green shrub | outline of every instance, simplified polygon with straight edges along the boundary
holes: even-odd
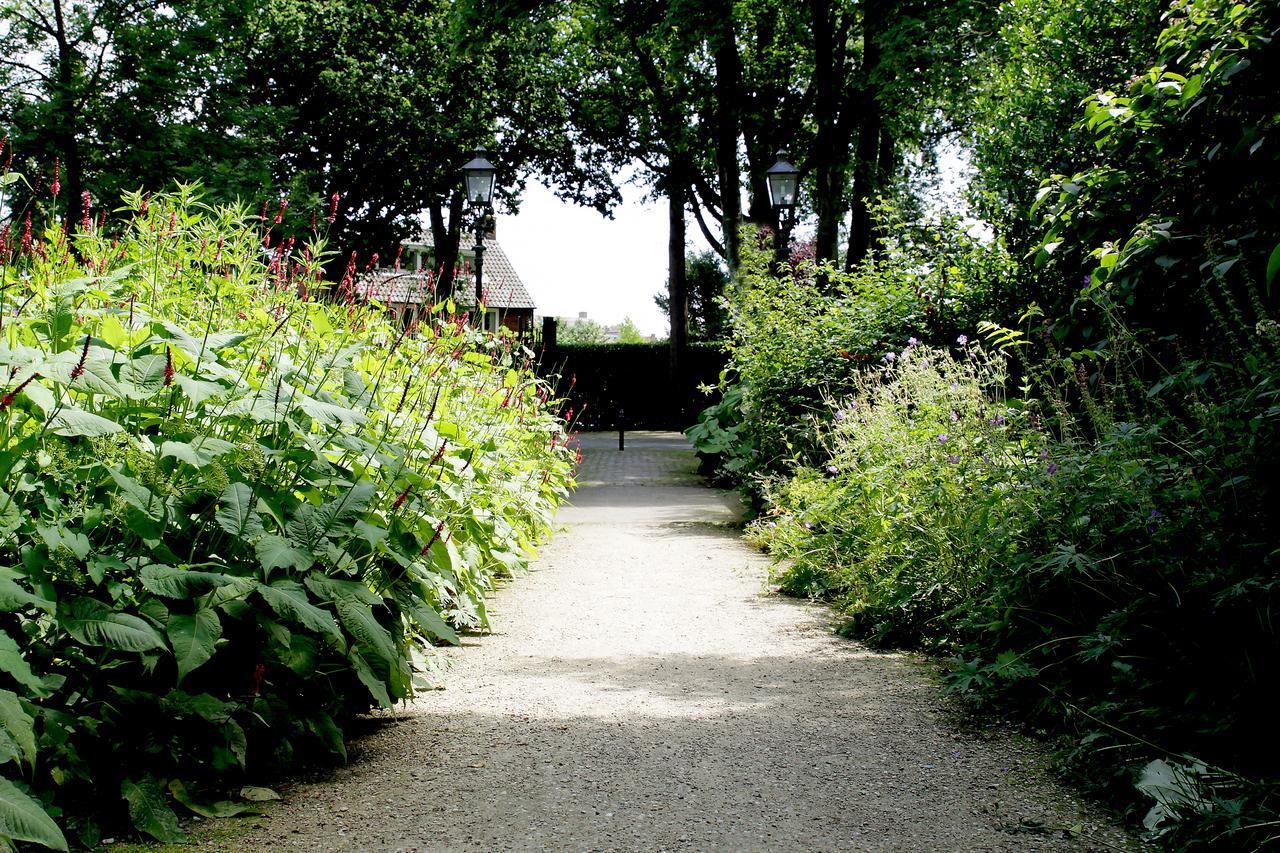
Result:
[[[797,429],[797,424],[828,417],[826,398],[851,393],[864,366],[878,361],[892,343],[914,333],[931,340],[944,340],[987,296],[990,285],[1009,262],[1000,246],[982,244],[947,226],[918,235],[902,224],[889,250],[874,264],[849,274],[804,262],[786,276],[774,276],[772,256],[749,231],[744,233],[742,260],[730,299],[733,333],[722,393],[733,387],[736,399],[712,407],[704,417],[704,424],[735,421],[734,449],[728,451],[723,434],[696,427],[689,435],[703,455],[719,454],[734,464],[726,471],[753,487],[756,475],[776,473],[795,463],[814,465],[822,455],[809,429]]]
[[[1280,438],[1280,332],[1263,320],[1260,340],[1235,363],[1185,361],[1148,389],[1132,373],[1137,342],[1115,326],[1112,357],[1087,369],[1080,359],[1032,367],[1044,399],[1006,398],[1004,359],[970,343],[959,357],[925,347],[907,347],[881,369],[861,374],[853,397],[832,403],[831,425],[816,429],[826,463],[768,483],[769,512],[753,524],[749,536],[780,558],[777,580],[788,593],[833,598],[850,617],[847,632],[880,643],[928,648],[954,655],[950,687],[976,702],[1020,709],[1040,727],[1071,734],[1063,756],[1115,798],[1148,815],[1148,828],[1187,843],[1272,819],[1275,790],[1264,782],[1276,765],[1271,689],[1280,661],[1273,617],[1280,589],[1273,563],[1277,512],[1275,444]],[[1174,803],[1149,779],[1155,768],[1182,781],[1184,791]],[[1156,807],[1134,796],[1134,784],[1157,799]]]
[[[1008,563],[1056,466],[1044,459],[1047,438],[1029,425],[1033,412],[1003,394],[1006,379],[1004,361],[969,343],[959,359],[942,349],[913,345],[888,353],[883,368],[858,375],[852,397],[833,403],[830,423],[815,430],[826,457],[821,467],[799,469],[794,476],[770,482],[765,494],[771,511],[752,525],[751,538],[786,560],[777,579],[791,593],[834,597],[851,617],[857,634],[897,644],[939,643],[952,637],[955,624],[982,594],[993,572]]]
[[[417,667],[435,642],[458,642],[456,630],[485,627],[484,596],[496,578],[522,567],[568,486],[571,461],[544,385],[520,366],[531,355],[445,319],[445,304],[415,333],[391,324],[379,307],[355,301],[349,275],[333,286],[320,278],[323,241],[297,243],[231,208],[206,206],[189,188],[173,196],[125,198],[130,217],[118,238],[86,223],[69,237],[59,223],[4,234],[0,347],[0,635],[0,836],[65,848],[64,830],[88,845],[127,815],[138,830],[162,841],[180,837],[173,805],[207,816],[240,813],[254,804],[223,793],[294,759],[344,753],[342,728],[352,715],[411,696]]]

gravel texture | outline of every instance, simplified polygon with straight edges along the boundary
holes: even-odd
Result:
[[[497,593],[489,609],[495,631],[448,652],[442,690],[429,692],[352,744],[352,763],[318,780],[282,789],[286,799],[233,840],[205,838],[205,846],[227,849],[378,850],[661,850],[984,851],[1137,849],[1105,816],[1047,777],[1035,749],[1003,732],[957,726],[922,664],[910,656],[877,653],[833,635],[828,610],[768,593],[767,560],[744,544],[732,526],[742,511],[735,497],[698,485],[689,448],[679,434],[629,433],[626,452],[618,453],[615,434],[585,436],[581,487],[558,520],[566,527],[543,549],[531,572]]]

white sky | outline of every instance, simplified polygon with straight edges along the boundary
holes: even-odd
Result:
[[[497,235],[502,246],[535,301],[539,315],[576,317],[581,310],[603,325],[614,325],[628,315],[643,334],[668,335],[668,322],[653,300],[654,294],[665,292],[667,273],[667,210],[664,203],[641,203],[645,191],[627,184],[622,187],[623,202],[610,220],[593,210],[562,201],[546,188],[530,180],[517,215],[498,213]],[[706,248],[695,223],[690,224],[689,238],[693,249]]]

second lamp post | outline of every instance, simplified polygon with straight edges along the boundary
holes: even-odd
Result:
[[[462,167],[467,201],[472,211],[475,237],[475,310],[477,327],[483,328],[484,318],[482,311],[484,238],[488,219],[492,212],[492,198],[494,190],[496,169],[487,159],[485,149],[476,149],[472,159]]]
[[[794,223],[798,194],[800,171],[790,163],[785,152],[781,150],[777,154],[777,161],[766,172],[766,178],[773,208],[778,217],[779,230],[775,248],[777,262],[780,266],[789,260],[790,233]]]

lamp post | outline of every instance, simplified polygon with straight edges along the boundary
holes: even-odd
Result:
[[[790,163],[784,150],[778,150],[776,163],[765,172],[772,206],[778,217],[779,231],[776,247],[777,261],[780,266],[787,261],[789,252],[790,232],[794,224],[795,210],[797,203],[800,171]]]
[[[481,148],[475,151],[472,159],[462,167],[466,197],[474,218],[473,223],[475,238],[475,308],[477,328],[483,327],[483,316],[481,309],[483,294],[483,276],[484,232],[486,221],[492,210],[491,205],[495,182],[496,168],[485,158],[485,149]]]

